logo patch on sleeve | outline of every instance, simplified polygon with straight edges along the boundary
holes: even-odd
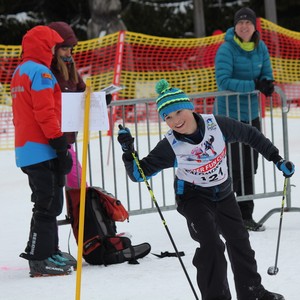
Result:
[[[47,73],[42,73],[42,78],[44,79],[48,79],[52,80],[52,78],[51,74]]]

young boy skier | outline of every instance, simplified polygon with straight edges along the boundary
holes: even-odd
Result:
[[[139,161],[141,168],[148,179],[163,169],[177,167],[174,185],[178,212],[185,217],[191,237],[199,243],[192,262],[197,269],[197,281],[203,300],[232,300],[227,278],[227,262],[224,255],[225,247],[220,235],[225,239],[227,251],[234,275],[235,286],[238,300],[284,300],[283,296],[266,290],[261,283],[261,277],[257,270],[255,256],[250,244],[248,232],[244,225],[232,187],[228,171],[226,153],[226,143],[241,142],[249,145],[264,156],[269,161],[273,161],[277,168],[282,171],[285,177],[291,177],[294,172],[294,164],[283,159],[279,154],[279,150],[260,132],[254,127],[223,116],[195,114],[193,104],[182,90],[175,88],[171,88],[166,80],[162,79],[156,84],[156,90],[159,95],[156,101],[159,114],[170,128],[165,136],[148,155]],[[128,128],[121,128],[118,133],[118,140],[124,152],[122,156],[128,176],[135,182],[143,181],[132,154],[134,150],[133,144],[134,140]],[[207,141],[214,151],[207,151]],[[193,154],[197,148],[197,155]]]

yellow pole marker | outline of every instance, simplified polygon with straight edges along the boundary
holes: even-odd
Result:
[[[86,82],[86,92],[85,99],[84,118],[83,139],[82,162],[82,174],[81,178],[80,199],[79,226],[78,239],[78,252],[77,256],[76,287],[76,300],[80,299],[81,282],[82,264],[83,244],[84,226],[85,208],[86,186],[87,157],[87,153],[89,140],[89,125],[90,113],[91,91],[91,80],[89,77]]]

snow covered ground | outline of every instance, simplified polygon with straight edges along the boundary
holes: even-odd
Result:
[[[76,291],[76,271],[69,276],[42,278],[29,278],[28,273],[28,262],[18,257],[26,244],[31,213],[30,192],[27,182],[27,177],[15,166],[14,151],[1,151],[0,156],[0,171],[1,185],[0,236],[1,244],[0,267],[0,298],[4,300],[35,300],[39,299],[48,300],[58,300],[75,299]],[[85,300],[142,300],[184,300],[195,299],[178,259],[174,257],[160,259],[151,254],[141,260],[139,265],[130,265],[126,263],[108,266],[91,266],[83,262],[81,278],[81,288],[80,299]],[[299,212],[284,213],[278,265],[279,271],[276,276],[268,276],[267,268],[274,265],[279,221],[279,213],[273,214],[266,222],[267,231],[256,233],[250,232],[252,246],[256,253],[259,271],[263,279],[264,286],[269,290],[283,294],[287,300],[299,300],[300,266],[299,252],[300,246],[300,223]],[[118,223],[118,232],[131,232],[133,244],[148,242],[152,245],[152,253],[159,253],[163,251],[175,252],[158,214],[152,213],[146,215],[132,216],[129,223]],[[184,219],[175,211],[168,211],[163,213],[169,228],[179,251],[184,251],[185,255],[182,259],[200,299],[200,293],[196,284],[196,271],[191,262],[197,245],[189,236]],[[292,188],[292,206],[300,207],[299,167],[300,163],[300,137],[299,133],[300,119],[289,119],[289,137],[290,159],[296,164],[296,174],[291,178]],[[256,200],[255,205],[255,217],[258,221],[270,209],[280,207],[281,203],[281,197],[276,198]],[[62,250],[67,251],[70,225],[60,226],[60,245]],[[229,263],[228,274],[233,300],[236,300],[232,275]],[[70,247],[72,255],[77,256],[77,247],[74,239],[71,233],[70,240]],[[120,180],[119,185],[125,184]],[[64,218],[64,212],[60,219]],[[120,157],[120,168],[122,163]]]

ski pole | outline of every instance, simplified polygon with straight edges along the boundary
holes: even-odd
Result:
[[[140,173],[143,179],[144,183],[145,183],[150,194],[152,200],[156,207],[161,219],[164,226],[166,230],[172,244],[175,251],[176,255],[178,258],[185,274],[188,281],[192,290],[196,300],[200,300],[199,299],[192,283],[178,251],[175,243],[163,215],[154,195],[153,191],[150,186],[150,185],[147,180],[143,170],[141,167],[138,159],[134,152],[132,152],[132,155]]]
[[[284,182],[283,195],[281,205],[280,219],[278,233],[277,246],[275,258],[275,265],[268,268],[268,274],[271,275],[275,275],[277,274],[279,270],[277,266],[279,250],[280,239],[281,235],[282,222],[284,209],[285,201],[287,186],[288,178],[285,178]]]

